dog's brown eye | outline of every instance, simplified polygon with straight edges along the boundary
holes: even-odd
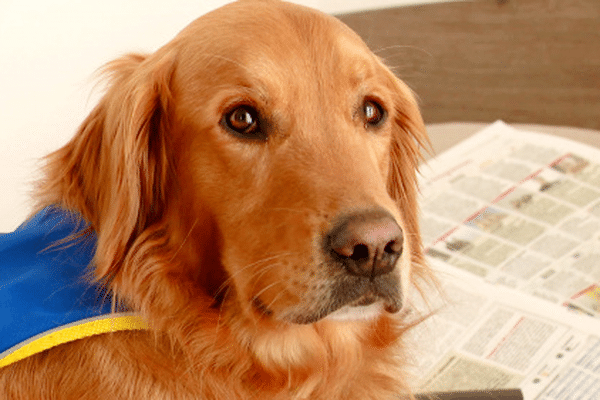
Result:
[[[371,127],[379,125],[383,121],[385,116],[385,112],[382,106],[376,102],[371,100],[366,100],[363,105],[363,111],[366,127],[371,126]]]
[[[228,126],[235,131],[240,133],[244,133],[252,129],[256,124],[256,117],[255,112],[246,106],[242,106],[235,109],[229,113],[227,118]]]
[[[232,132],[245,138],[264,139],[264,136],[260,133],[259,124],[258,112],[250,106],[245,105],[234,108],[224,116],[224,123]]]

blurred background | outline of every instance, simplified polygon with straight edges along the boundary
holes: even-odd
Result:
[[[390,65],[419,95],[426,123],[457,121],[491,122],[497,120],[600,129],[600,0],[490,0],[468,1],[380,0],[366,2],[361,0],[295,1],[336,15],[360,34],[370,47]],[[174,0],[168,2],[153,0],[0,0],[0,232],[12,231],[27,215],[31,205],[29,192],[42,156],[58,148],[68,140],[102,94],[94,88],[96,70],[105,63],[127,52],[152,52],[175,36],[181,29],[198,16],[222,5],[228,1]]]

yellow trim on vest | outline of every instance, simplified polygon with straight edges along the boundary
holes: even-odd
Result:
[[[147,322],[140,317],[132,314],[110,314],[102,316],[87,319],[59,327],[36,336],[9,349],[0,355],[0,368],[8,365],[61,344],[96,335],[106,333],[129,330],[144,330],[149,329]]]

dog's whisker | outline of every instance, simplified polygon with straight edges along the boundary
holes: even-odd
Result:
[[[259,296],[264,293],[271,288],[283,282],[283,280],[278,280],[274,282],[273,282],[270,284],[261,289],[261,290],[253,295],[254,299],[255,298],[261,297]]]
[[[227,278],[219,287],[216,292],[217,295],[221,293],[221,291],[228,287],[229,283],[233,281],[236,276],[262,263],[266,263],[281,258],[293,256],[297,254],[296,252],[285,252],[277,254],[255,261],[239,269],[233,274],[227,277]],[[270,268],[271,264],[260,268],[259,271],[263,270],[263,268]]]
[[[284,293],[280,290],[271,300],[268,304],[263,304],[260,311],[261,311],[262,315],[266,316],[270,316],[270,311],[273,305],[282,295]],[[257,299],[263,293],[270,288],[285,281],[280,280],[275,282],[274,282],[269,285],[261,290],[261,291],[254,295],[254,298]],[[254,320],[254,325],[257,326],[259,322],[258,320]]]
[[[274,268],[281,265],[283,265],[279,263],[272,263],[268,265],[267,265],[256,271],[257,272],[253,275],[251,279],[254,283],[252,287],[251,288],[250,292],[254,291],[256,285],[260,282],[260,278],[264,277],[263,276]]]
[[[388,51],[393,49],[398,50],[412,50],[420,52],[425,54],[428,56],[433,57],[433,54],[425,49],[421,47],[410,45],[393,45],[389,46],[383,47],[377,49],[372,52],[375,54],[377,54]],[[399,55],[402,53],[399,51],[392,56],[394,57]],[[389,56],[385,58],[389,58]]]
[[[266,310],[267,309],[271,309],[274,303],[282,296],[283,292],[278,292],[269,303],[265,305]]]
[[[172,262],[184,246],[189,237],[190,237],[193,230],[197,224],[198,223],[198,219],[196,219],[193,223],[186,235],[176,250],[171,257],[170,262]]]
[[[224,304],[231,289],[229,286],[225,289],[225,292],[223,296],[224,300],[225,301],[221,304],[220,304],[218,308],[219,310],[218,314],[217,323],[215,327],[215,333],[218,332],[219,328],[221,325],[223,313],[223,303]]]
[[[258,265],[262,262],[267,262],[271,260],[272,259],[276,259],[276,256],[272,256],[252,263],[238,269],[235,273],[228,276],[215,292],[215,296],[220,295],[221,291],[226,289],[229,287],[229,283],[231,283],[236,276],[239,275],[244,272],[253,267]]]

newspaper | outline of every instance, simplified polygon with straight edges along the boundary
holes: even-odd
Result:
[[[417,390],[428,392],[520,387],[527,399],[600,399],[600,149],[547,135],[517,130],[501,122],[497,122],[422,167],[421,227],[428,260],[440,277],[445,297],[433,301],[436,313],[412,333],[416,339],[428,348],[415,355],[415,371],[419,371]]]

